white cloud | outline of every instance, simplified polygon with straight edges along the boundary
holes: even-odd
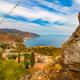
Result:
[[[14,8],[14,11],[9,15],[18,15],[22,16],[26,18],[34,19],[38,19],[38,18],[49,21],[49,22],[60,21],[65,19],[66,18],[61,15],[58,15],[54,13],[46,11],[42,9],[35,7],[34,9],[30,9],[18,6],[15,10]],[[7,13],[11,10],[14,5],[9,3],[6,3],[2,1],[0,3],[0,11]],[[4,8],[4,9],[3,10],[3,8]]]
[[[77,3],[80,4],[80,0],[73,0]]]
[[[0,24],[0,28],[5,28],[14,29],[18,29],[24,31],[35,33],[41,35],[57,35],[55,34],[60,35],[70,35],[75,29],[75,27],[71,26],[73,27],[64,26],[66,27],[62,26],[48,26],[44,27],[33,23],[27,23],[29,22],[25,23],[13,21],[5,21],[1,26]]]
[[[8,2],[0,1],[0,11],[7,13],[12,9],[14,5],[12,4],[6,3]]]
[[[7,20],[7,23],[5,19],[5,21],[1,26],[0,24],[0,28],[14,28],[26,31],[37,33],[42,35],[53,34],[64,34],[69,35],[74,31],[76,26],[77,26],[78,22],[77,20],[77,16],[76,16],[77,14],[70,13],[70,8],[66,7],[61,7],[54,4],[52,6],[52,3],[44,2],[42,3],[44,3],[50,7],[55,7],[57,10],[65,12],[66,12],[66,11],[70,14],[68,15],[57,14],[53,12],[50,12],[41,8],[37,6],[32,8],[32,9],[25,7],[27,8],[19,6],[15,9],[14,10],[10,15],[14,16],[16,15],[31,19],[31,20],[36,19],[40,19],[38,18],[45,20],[46,20],[52,23],[56,21],[59,21],[65,23],[65,25],[63,26],[56,26],[56,27],[52,24],[49,26],[44,27],[33,23],[23,23],[11,21],[9,23]],[[14,4],[9,3],[2,1],[0,1],[0,11],[5,12],[3,13],[7,13],[13,8]],[[72,7],[71,7],[72,9],[74,8]],[[0,18],[1,20],[2,18],[2,17]],[[75,9],[75,6],[74,7]]]

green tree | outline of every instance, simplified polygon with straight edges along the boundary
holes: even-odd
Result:
[[[12,52],[17,53],[18,53],[18,63],[20,63],[20,59],[21,53],[25,53],[26,52],[26,48],[22,41],[19,40],[18,42],[17,40],[16,47],[13,48]]]
[[[33,51],[32,51],[30,59],[30,63],[31,67],[34,66],[35,62],[35,56]]]
[[[24,55],[24,63],[26,67],[26,69],[30,67],[28,66],[32,67],[33,67],[33,66],[35,63],[35,56],[33,51],[30,52],[25,54]]]
[[[29,68],[31,55],[30,53],[25,53],[24,56],[24,63],[27,70]]]

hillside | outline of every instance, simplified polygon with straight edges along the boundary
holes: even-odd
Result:
[[[14,29],[0,29],[0,42],[7,43],[12,43],[16,41],[17,40],[23,40],[24,38],[35,37],[40,36],[38,35],[33,33],[25,32]]]
[[[61,49],[59,48],[57,48],[53,46],[37,46],[29,48],[28,47],[28,51],[34,51],[36,53],[44,55],[51,56],[55,57],[60,55],[61,53]]]

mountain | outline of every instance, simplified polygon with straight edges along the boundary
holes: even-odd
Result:
[[[21,30],[11,29],[0,29],[0,42],[7,43],[13,43],[18,40],[24,40],[25,38],[36,37],[40,35],[38,35],[33,33],[20,31]]]
[[[80,12],[78,16],[79,21],[79,25],[75,31],[67,42],[63,45],[64,51],[63,56],[64,54],[64,63],[67,64],[80,63]]]

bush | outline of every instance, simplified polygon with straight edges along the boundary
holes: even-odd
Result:
[[[5,61],[1,61],[0,64],[0,80],[19,80],[23,75],[24,77],[25,71],[25,66],[21,63],[19,63],[19,64],[15,62],[12,60],[9,60]]]
[[[25,61],[24,63],[27,70],[29,68],[30,62],[29,61]]]

